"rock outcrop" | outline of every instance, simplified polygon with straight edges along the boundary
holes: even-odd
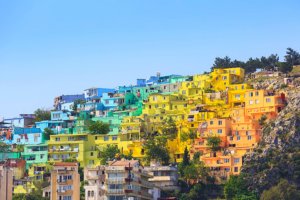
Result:
[[[291,89],[287,91],[288,103],[286,107],[279,114],[275,121],[271,121],[265,125],[262,131],[262,137],[258,146],[253,152],[246,155],[244,159],[244,164],[242,169],[242,173],[251,191],[256,191],[259,195],[264,190],[269,188],[277,184],[281,178],[287,179],[289,181],[295,183],[299,188],[300,184],[300,89]]]

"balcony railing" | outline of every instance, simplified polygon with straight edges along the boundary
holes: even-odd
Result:
[[[124,190],[122,189],[107,189],[107,193],[110,194],[123,194],[124,192]]]

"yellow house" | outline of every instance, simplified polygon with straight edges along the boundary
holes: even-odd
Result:
[[[80,164],[81,167],[87,166],[91,166],[100,164],[99,155],[95,145],[95,136],[90,134],[85,134],[65,134],[51,135],[48,144],[48,148],[49,162],[53,162],[69,160],[77,160]]]

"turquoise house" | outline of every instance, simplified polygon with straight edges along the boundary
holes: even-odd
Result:
[[[27,169],[33,164],[35,164],[46,163],[48,158],[48,145],[46,144],[39,144],[37,145],[26,145],[24,146],[24,150],[21,154],[21,155],[26,162],[26,169]]]

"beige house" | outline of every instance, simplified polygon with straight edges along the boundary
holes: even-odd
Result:
[[[5,162],[4,164],[0,164],[0,199],[3,200],[12,200],[13,182],[13,170],[9,167],[5,165]]]
[[[154,177],[144,170],[137,160],[120,160],[118,161],[111,161],[108,165],[104,166],[99,166],[95,168],[86,168],[84,173],[85,181],[86,185],[84,186],[85,190],[85,200],[121,200],[125,199],[136,200],[157,200],[160,196],[160,189],[150,182],[149,183],[149,179]]]
[[[53,165],[53,170],[51,171],[51,175],[50,192],[51,200],[79,200],[80,198],[80,176],[78,172],[78,163],[66,162],[58,162]],[[50,191],[44,190],[44,191],[45,193]]]

